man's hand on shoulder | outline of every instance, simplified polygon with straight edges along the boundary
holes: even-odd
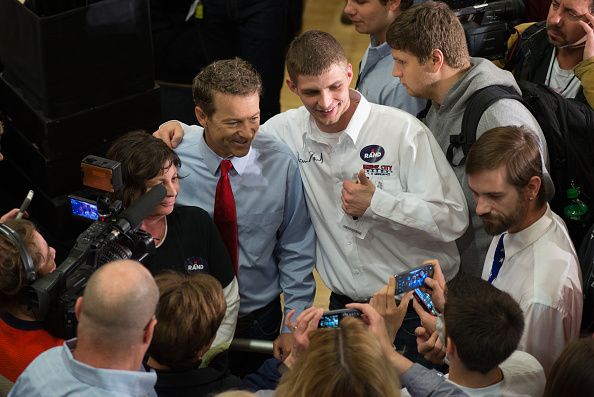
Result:
[[[366,176],[364,169],[361,169],[358,174],[356,181],[345,180],[343,183],[342,196],[342,209],[349,215],[360,218],[371,204],[371,201],[376,188],[372,181]]]
[[[173,149],[174,149],[180,144],[183,139],[184,133],[183,129],[179,121],[175,120],[171,120],[164,123],[160,125],[159,129],[153,133],[153,136],[160,139],[168,146]]]

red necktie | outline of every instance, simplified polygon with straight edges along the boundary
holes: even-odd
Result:
[[[229,252],[236,275],[238,268],[238,246],[236,210],[233,192],[231,187],[228,173],[232,166],[231,160],[222,160],[220,166],[220,177],[216,188],[214,208],[214,221],[218,228],[225,244]]]

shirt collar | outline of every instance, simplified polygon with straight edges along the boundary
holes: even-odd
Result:
[[[378,54],[380,58],[382,58],[388,55],[391,55],[391,48],[385,40],[382,44],[379,44],[378,46],[376,38],[374,34],[370,35],[370,45],[369,50],[372,51],[376,51]]]
[[[371,109],[371,105],[361,93],[353,89],[349,89],[349,95],[350,101],[357,101],[358,104],[339,142],[342,142],[346,135],[352,139],[353,143],[356,143],[359,133],[370,113]],[[313,133],[310,127],[311,123],[315,124],[315,120],[310,113],[309,118],[305,119],[304,132],[304,138],[308,138],[317,142],[321,142]]]
[[[552,211],[547,203],[547,210],[539,219],[527,228],[516,233],[508,233],[504,238],[504,247],[507,258],[511,257],[533,243],[544,235],[553,221]]]
[[[204,130],[203,132],[202,139],[199,140],[198,147],[199,152],[206,166],[213,175],[216,175],[221,162],[224,158],[215,153],[206,143],[204,136]],[[240,175],[242,174],[250,160],[253,157],[254,153],[253,147],[251,147],[247,155],[242,157],[237,157],[233,156],[226,158],[232,162],[234,170]]]
[[[72,350],[75,350],[77,342],[76,338],[66,341],[63,346],[62,357],[65,365],[72,376],[82,383],[90,386],[132,395],[154,395],[154,386],[158,377],[154,371],[149,372],[145,372],[142,366],[136,371],[95,368],[81,362],[75,359],[72,354]]]

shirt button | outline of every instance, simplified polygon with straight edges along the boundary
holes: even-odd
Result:
[[[352,244],[351,240],[350,242],[349,240],[346,244],[349,246],[353,245]]]

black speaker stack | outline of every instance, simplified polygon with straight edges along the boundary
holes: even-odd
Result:
[[[71,217],[67,202],[67,195],[81,189],[80,160],[88,154],[103,156],[112,139],[126,132],[137,129],[154,130],[160,121],[160,92],[154,81],[154,65],[148,0],[100,0],[50,14],[39,12],[56,6],[56,0],[46,0],[53,7],[44,7],[43,0],[23,5],[17,0],[0,0],[0,59],[3,69],[0,75],[0,112],[4,119],[5,129],[1,145],[5,160],[0,162],[1,212],[19,206],[29,189],[34,189],[35,195],[29,210],[31,217],[41,228],[48,239],[57,245],[67,246],[86,225],[81,225]]]

